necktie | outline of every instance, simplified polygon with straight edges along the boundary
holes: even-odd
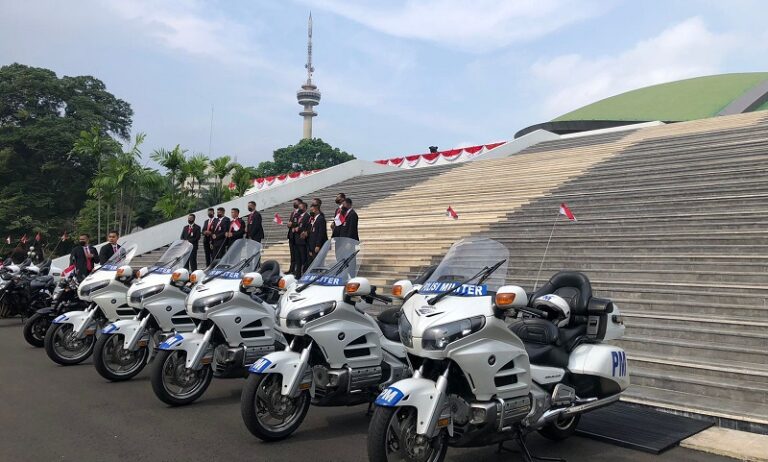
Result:
[[[89,272],[91,271],[93,266],[92,264],[92,260],[91,256],[90,251],[87,247],[84,247],[84,252],[86,259],[86,267]]]
[[[113,254],[116,254],[118,250],[117,247],[117,245],[113,245]]]

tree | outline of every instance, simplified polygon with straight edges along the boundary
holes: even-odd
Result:
[[[252,167],[245,167],[239,164],[236,164],[232,178],[235,187],[233,193],[237,196],[243,196],[247,190],[252,187],[252,181],[256,176],[256,168]]]
[[[275,150],[273,156],[274,161],[261,162],[254,172],[257,177],[268,176],[307,170],[323,169],[355,159],[354,156],[331,146],[318,137],[311,139],[303,139],[297,144]]]
[[[112,149],[108,139],[128,140],[133,113],[128,103],[117,98],[106,90],[104,83],[91,76],[59,77],[51,70],[16,64],[0,67],[0,218],[0,235],[29,233],[33,228],[47,231],[45,241],[55,242],[64,230],[71,230],[75,218],[85,202],[91,181],[98,171],[100,153]],[[98,140],[91,139],[93,149],[72,149],[83,131],[93,136],[93,127],[98,134]]]

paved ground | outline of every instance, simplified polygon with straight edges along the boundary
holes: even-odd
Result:
[[[239,415],[240,380],[216,380],[199,402],[183,408],[168,408],[154,397],[146,370],[132,381],[124,383],[107,383],[96,373],[90,360],[80,366],[60,367],[51,362],[42,350],[29,347],[23,340],[20,320],[0,320],[0,462],[31,461],[132,461],[209,461],[213,460],[242,461],[366,461],[365,447],[368,418],[364,415],[365,407],[341,408],[311,408],[303,427],[288,441],[270,444],[261,443],[248,433]],[[569,462],[617,462],[628,461],[723,462],[733,460],[680,448],[671,450],[661,456],[654,456],[577,437],[556,445],[534,435],[530,440],[532,449],[538,455],[567,457]],[[497,454],[493,447],[467,450],[449,449],[448,460],[470,462],[517,461],[519,456],[509,453]]]

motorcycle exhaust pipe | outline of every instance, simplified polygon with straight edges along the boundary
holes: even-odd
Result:
[[[621,394],[616,394],[614,395],[600,399],[595,399],[586,403],[572,406],[567,408],[546,411],[539,419],[536,424],[536,428],[542,426],[561,417],[567,418],[603,407],[613,403],[619,400]]]

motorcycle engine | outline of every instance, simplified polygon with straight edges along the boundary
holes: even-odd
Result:
[[[449,395],[448,400],[448,404],[449,404],[455,425],[463,426],[469,422],[471,408],[468,402],[458,395]]]

